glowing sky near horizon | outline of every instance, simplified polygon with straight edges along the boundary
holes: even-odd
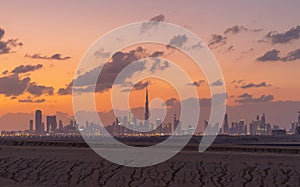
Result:
[[[216,43],[210,46],[222,69],[227,89],[228,99],[228,105],[232,107],[249,104],[288,101],[298,104],[300,92],[298,77],[300,65],[300,33],[299,12],[300,2],[295,0],[283,1],[276,0],[252,1],[179,1],[106,1],[41,1],[26,0],[22,1],[2,1],[0,8],[0,26],[5,32],[0,41],[6,42],[10,39],[16,39],[24,45],[13,47],[9,53],[0,54],[0,86],[4,84],[1,80],[11,75],[11,71],[21,65],[27,65],[36,66],[42,63],[42,68],[17,75],[21,79],[30,78],[30,83],[50,88],[39,95],[26,92],[16,95],[5,95],[0,88],[0,116],[10,113],[31,113],[37,109],[42,109],[45,114],[54,114],[57,110],[72,114],[72,95],[59,95],[58,90],[67,86],[73,79],[77,66],[85,52],[93,42],[106,33],[115,28],[123,25],[139,21],[146,21],[161,14],[165,17],[165,21],[185,27],[199,36],[208,46],[215,38]],[[205,86],[197,88],[200,97],[207,98],[210,94]],[[194,82],[203,79],[203,75],[193,75]],[[137,94],[141,101],[140,107],[144,105],[143,94]],[[24,56],[38,54],[40,58],[32,58]],[[61,54],[61,59],[53,58],[53,54]],[[103,93],[99,98],[108,98],[108,93]],[[172,95],[165,94],[164,99],[172,98]],[[107,111],[110,107],[104,107],[103,111]],[[193,74],[193,67],[188,70]],[[53,93],[48,92],[53,88]],[[138,102],[133,104],[138,107]],[[2,73],[7,70],[8,74]]]

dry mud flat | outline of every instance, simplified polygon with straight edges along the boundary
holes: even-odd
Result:
[[[83,148],[40,146],[8,146],[2,145],[0,152],[0,186],[110,186],[201,186],[300,186],[300,155],[296,154],[251,153],[235,152],[211,152],[199,153],[195,151],[183,151],[171,159],[163,163],[154,166],[142,168],[131,168],[117,165],[103,159],[96,154],[89,148]]]

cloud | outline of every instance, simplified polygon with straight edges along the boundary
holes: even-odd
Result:
[[[223,36],[219,34],[212,34],[212,37],[209,42],[208,46],[211,47],[216,46],[214,47],[222,46],[226,44],[227,38],[226,36]]]
[[[235,100],[235,102],[243,104],[248,103],[258,103],[269,102],[273,100],[274,99],[273,95],[261,95],[260,97],[256,98],[253,97],[253,95],[246,93],[243,94],[237,97],[240,99]]]
[[[234,35],[239,33],[243,31],[247,31],[258,32],[262,31],[264,29],[249,29],[244,26],[240,25],[235,25],[231,27],[226,29],[224,32],[224,35],[231,34],[233,34]]]
[[[141,81],[139,82],[133,86],[133,90],[141,90],[145,88],[152,83],[150,82],[152,81],[147,81],[143,82]]]
[[[15,96],[11,98],[14,98],[26,92],[27,92],[35,96],[39,96],[43,94],[53,95],[54,88],[41,85],[37,85],[35,82],[31,82],[31,81],[30,77],[20,78],[19,74],[31,72],[41,68],[44,65],[40,64],[36,64],[38,65],[21,65],[14,68],[10,73],[7,69],[3,74],[7,76],[1,77],[0,78],[0,94],[4,94],[6,96]]]
[[[243,79],[239,80],[232,80],[231,83],[235,83],[239,84],[245,81],[246,80],[241,80]]]
[[[167,46],[168,47],[172,46],[173,47],[182,47],[185,42],[186,44],[187,38],[188,40],[187,36],[183,34],[184,35],[179,35],[175,36],[172,38]]]
[[[110,52],[105,52],[103,48],[101,48],[95,52],[94,55],[94,56],[106,59],[110,57]]]
[[[235,46],[231,45],[227,48],[227,52],[234,51],[234,47]]]
[[[126,80],[127,79],[132,77],[134,73],[142,71],[146,69],[146,61],[141,59],[149,57],[149,55],[144,48],[138,46],[137,48],[128,52],[116,52],[112,57],[110,62],[108,62],[101,66],[93,69],[77,77],[75,81],[73,86],[76,90],[86,92],[94,92],[94,81],[96,78],[96,89],[95,87],[96,92],[104,92],[112,88],[113,83],[119,74],[118,82],[116,80],[115,84],[120,85],[125,84]],[[125,74],[120,75],[120,73],[125,67],[129,65],[134,62],[131,67]],[[100,68],[102,68],[100,75],[98,77],[98,73]]]
[[[277,61],[282,59],[279,56],[280,51],[275,49],[274,49],[270,51],[267,51],[264,55],[257,58],[256,60],[261,62],[272,61]]]
[[[26,54],[25,57],[34,59],[38,59],[51,60],[62,60],[60,61],[66,60],[72,58],[69,56],[63,57],[63,55],[59,53],[55,53],[57,54],[53,54],[52,56],[42,56],[39,54],[34,54],[32,55]]]
[[[164,55],[164,52],[162,51],[156,51],[152,53],[149,57],[159,57]]]
[[[199,87],[205,83],[205,80],[198,80],[200,81],[195,81],[191,83],[186,84],[189,86],[192,86]]]
[[[150,82],[152,81],[146,81],[144,82],[140,81],[134,85],[133,84],[132,82],[126,82],[122,85],[120,86],[123,87],[127,87],[127,88],[121,90],[121,92],[128,92],[137,90],[141,90],[145,88],[152,83]],[[132,89],[130,88],[129,87],[132,87]]]
[[[21,65],[14,68],[11,72],[11,73],[16,74],[31,72],[42,68],[43,66],[42,64],[39,64],[35,65]]]
[[[35,96],[39,96],[44,94],[53,95],[54,91],[54,88],[53,87],[49,87],[41,85],[37,85],[34,81],[33,83],[30,83],[28,88],[27,91],[31,94]]]
[[[298,60],[300,59],[300,49],[297,49],[293,51],[290,51],[286,56],[282,57],[279,56],[280,51],[276,49],[274,49],[272,50],[267,52],[262,56],[257,58],[256,60],[263,62],[268,61],[277,61],[288,62]]]
[[[5,33],[4,29],[1,29],[0,27],[0,41],[2,39]]]
[[[264,37],[270,40],[272,44],[282,44],[289,43],[300,38],[300,26],[295,26],[297,27],[292,27],[292,28],[285,32],[279,33],[281,32],[273,31],[270,32]]]
[[[240,98],[248,98],[253,96],[247,93],[245,93],[237,97]]]
[[[9,73],[9,72],[10,71],[6,70],[2,72],[2,75],[5,75]]]
[[[168,61],[166,60],[162,61],[159,59],[154,59],[154,62],[150,69],[151,74],[152,73],[154,73],[158,70],[162,70],[161,71],[169,67],[170,65]]]
[[[147,69],[146,64],[149,61],[144,58],[155,57],[159,57],[165,53],[161,51],[157,51],[150,53],[145,49],[139,46],[135,49],[128,52],[123,52],[119,51],[112,55],[110,61],[105,63],[105,64],[95,68],[78,76],[73,85],[74,90],[78,92],[93,92],[95,91],[101,93],[107,91],[112,88],[113,84],[122,86],[127,84],[128,80],[137,72],[141,72]],[[158,70],[163,70],[169,67],[169,63],[166,61],[162,61],[159,59],[154,58],[154,63],[150,67],[149,71],[154,72]],[[65,95],[70,93],[72,89],[67,87],[65,88],[60,88],[58,95]],[[120,74],[120,73],[126,66],[131,65],[131,68],[126,69],[126,73]],[[128,89],[125,89],[124,92],[129,91]],[[98,75],[100,69],[101,69],[101,73]],[[95,80],[97,80],[95,85],[94,86]],[[118,77],[118,80],[114,80]]]
[[[151,18],[150,21],[161,22],[163,22],[165,20],[165,16],[162,14],[159,15]]]
[[[271,86],[271,84],[267,84],[266,82],[262,82],[257,84],[253,83],[249,83],[241,85],[240,88],[244,89],[251,88],[267,87],[269,87]]]
[[[39,99],[35,100],[29,99],[22,99],[18,100],[18,102],[23,103],[42,103],[46,101],[45,99]]]
[[[249,50],[243,51],[242,50],[241,54],[247,54],[254,51],[254,48],[250,48]]]
[[[4,41],[2,40],[5,34],[5,30],[1,28],[0,29],[0,55],[2,54],[6,54],[14,52],[13,50],[12,52],[13,48],[20,47],[24,44],[20,42],[19,43],[18,39],[9,39],[6,41]]]
[[[202,48],[203,46],[201,41],[199,41],[199,42],[191,46],[191,50],[192,48],[193,50]]]
[[[296,49],[296,50],[289,52],[286,56],[282,58],[282,61],[286,62],[290,61],[294,61],[300,59],[300,49]]]
[[[222,86],[223,85],[223,81],[222,83],[221,79],[218,79],[218,80],[212,83],[211,82],[211,86]]]
[[[235,25],[225,30],[224,32],[225,36],[227,34],[237,34],[242,31],[248,31],[248,28],[245,27],[240,25]]]
[[[72,82],[68,84],[67,84],[65,88],[60,88],[57,93],[59,95],[71,95],[72,93],[72,88],[73,82]]]
[[[150,22],[143,23],[140,31],[142,33],[146,32],[146,31],[155,27],[161,22],[165,21],[165,16],[163,14],[159,14],[161,15],[158,15],[154,17],[153,17],[148,21]]]
[[[23,94],[26,90],[28,86],[31,79],[28,77],[22,79],[17,75],[13,74],[13,75],[2,77],[0,79],[0,94],[4,94],[6,96],[17,96]]]
[[[161,105],[169,107],[175,106],[178,102],[179,101],[175,98],[171,98],[169,99],[163,104]]]

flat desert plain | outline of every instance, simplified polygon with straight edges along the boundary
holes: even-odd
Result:
[[[118,165],[110,162],[100,157],[89,148],[85,147],[47,146],[13,145],[0,145],[0,186],[107,186],[111,187],[116,186],[208,186],[300,186],[300,154],[257,152],[229,151],[223,151],[213,150],[200,153],[196,151],[184,150],[179,153],[167,161],[153,166],[141,168],[132,168]]]

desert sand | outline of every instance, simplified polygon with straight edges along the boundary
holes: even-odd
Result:
[[[209,151],[202,153],[196,151],[184,150],[168,161],[153,166],[142,168],[133,168],[117,165],[103,159],[87,147],[44,146],[20,145],[0,145],[0,186],[111,186],[214,186],[300,186],[300,154],[251,152],[213,151]]]

